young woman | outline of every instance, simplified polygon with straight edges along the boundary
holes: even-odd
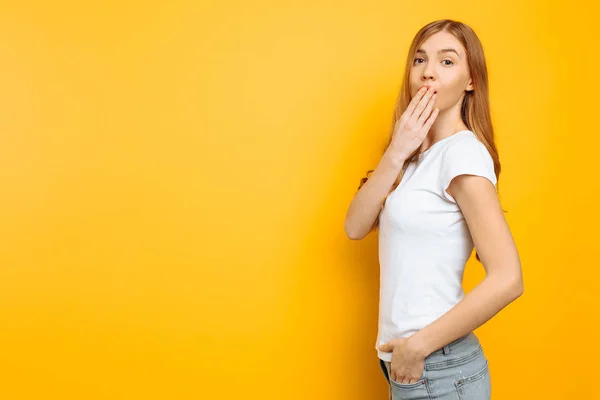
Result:
[[[376,344],[382,370],[390,386],[390,397],[394,400],[413,399],[482,400],[490,398],[491,384],[488,362],[481,345],[473,330],[487,321],[524,292],[520,260],[496,192],[500,168],[489,109],[487,68],[481,43],[472,29],[463,23],[450,20],[440,20],[428,24],[417,33],[411,45],[388,145],[376,169],[368,171],[350,205],[345,222],[345,233],[352,239],[361,239],[377,226],[379,235],[380,286],[379,329]],[[465,296],[462,286],[464,267],[475,247],[477,260],[483,264],[487,276]]]

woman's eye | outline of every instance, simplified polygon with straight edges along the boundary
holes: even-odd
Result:
[[[453,61],[447,59],[442,61],[443,62],[449,62],[445,64],[443,64],[447,66],[455,64],[453,62]],[[415,64],[419,64],[420,62],[418,61],[423,61],[424,63],[424,59],[422,58],[415,58],[414,63]]]

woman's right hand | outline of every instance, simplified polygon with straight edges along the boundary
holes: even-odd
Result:
[[[428,89],[424,85],[413,98],[409,105],[395,125],[391,142],[388,148],[393,154],[394,158],[402,160],[407,160],[410,156],[422,143],[439,113],[439,109],[433,109],[437,96],[433,87]]]

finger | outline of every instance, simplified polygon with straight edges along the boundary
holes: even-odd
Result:
[[[437,98],[437,94],[434,94],[431,98],[427,105],[427,106],[417,121],[419,126],[423,125],[425,121],[429,116],[430,115]]]
[[[429,100],[430,97],[433,92],[433,88],[427,88],[426,90],[418,101],[415,105],[414,109],[410,115],[409,113],[409,118],[414,120],[418,117]]]
[[[385,343],[379,347],[380,350],[384,352],[392,352],[393,350],[393,345],[390,343]]]
[[[434,92],[434,88],[430,88],[420,101],[415,110],[411,116],[411,118],[415,123],[427,105],[432,96]]]
[[[435,121],[439,113],[439,108],[436,108],[431,114],[425,123],[422,129],[423,132],[428,132],[432,125]]]
[[[405,111],[406,115],[411,116],[414,110],[419,102],[422,98],[425,93],[427,92],[426,87],[422,87],[415,95],[409,104],[409,105]]]

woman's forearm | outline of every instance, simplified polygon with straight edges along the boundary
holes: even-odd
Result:
[[[405,160],[399,158],[390,152],[386,152],[369,178],[357,192],[352,200],[346,215],[344,225],[345,231],[348,237],[352,239],[361,239],[367,235],[372,229],[375,222],[380,212],[384,200],[401,171]]]
[[[476,329],[494,316],[523,293],[523,284],[520,276],[499,275],[487,276],[456,305],[436,320],[421,330],[410,336],[409,340],[425,357],[438,349]]]

